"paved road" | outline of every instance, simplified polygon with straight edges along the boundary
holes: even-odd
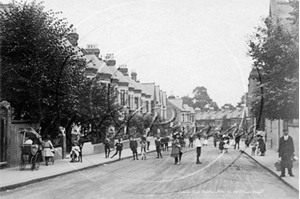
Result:
[[[227,153],[222,155],[217,149],[210,145],[203,148],[201,160],[203,164],[199,165],[195,164],[195,153],[194,149],[184,148],[183,162],[179,165],[174,165],[174,159],[170,157],[170,152],[163,152],[163,159],[156,159],[155,153],[149,153],[146,160],[133,161],[132,159],[127,159],[107,165],[104,165],[83,171],[62,176],[45,181],[33,184],[7,192],[0,193],[1,198],[92,198],[200,198],[241,198],[245,199],[264,198],[298,198],[300,194],[289,187],[276,177],[256,163],[252,159],[236,150],[232,149]]]

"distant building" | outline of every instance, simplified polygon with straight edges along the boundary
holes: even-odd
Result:
[[[245,121],[247,121],[248,114],[247,111],[241,108],[237,108],[233,110],[226,109],[218,111],[213,111],[215,110],[211,109],[208,111],[196,111],[196,121],[197,131],[198,131],[208,125],[212,127],[212,129],[213,129],[219,126],[222,126],[224,130],[228,129],[230,127],[234,124],[240,124],[244,117]]]
[[[167,100],[167,108],[168,106],[167,113],[167,117],[168,119],[172,118],[172,117],[174,113],[173,108],[176,110],[176,121],[175,119],[174,123],[177,124],[181,125],[183,131],[186,132],[195,132],[196,130],[195,119],[195,115],[196,113],[194,109],[186,104],[184,104],[182,99],[181,98],[169,97]]]

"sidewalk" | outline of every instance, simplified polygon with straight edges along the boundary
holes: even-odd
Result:
[[[107,164],[118,161],[118,154],[113,158],[105,158],[105,153],[92,154],[94,155],[83,156],[83,162],[70,163],[70,158],[66,159],[56,160],[54,165],[49,164],[47,167],[43,161],[41,164],[39,170],[31,171],[30,169],[30,165],[27,165],[25,170],[20,171],[19,167],[8,168],[0,170],[0,192],[3,191],[23,186],[40,181],[48,179],[62,175],[80,171],[86,169],[95,167],[103,164]],[[132,153],[130,149],[124,149],[122,152],[122,159],[130,158],[132,157]],[[152,140],[148,151],[146,152],[151,152],[155,151],[155,147],[154,140]],[[115,150],[109,152],[111,157],[115,152]],[[140,147],[138,147],[138,151],[140,155]]]
[[[281,173],[280,171],[276,171],[275,164],[274,166],[275,163],[278,159],[278,154],[276,151],[269,149],[268,148],[264,156],[251,156],[251,148],[249,147],[244,150],[245,146],[244,142],[239,143],[241,144],[240,148],[242,152],[243,150],[245,153],[246,154],[257,162],[264,167],[270,171],[279,178],[287,184],[292,187],[299,191],[299,161],[294,162],[293,164],[293,168],[292,170],[295,177],[291,177],[288,175],[287,174],[287,169],[286,172],[286,177],[281,178],[279,177]]]

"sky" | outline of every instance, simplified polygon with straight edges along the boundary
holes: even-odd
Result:
[[[133,0],[44,0],[45,10],[63,11],[58,17],[67,19],[69,23],[74,25],[79,36],[79,46],[85,48],[87,44],[97,44],[103,57],[108,53],[113,53],[118,65],[126,64],[130,74],[133,70],[137,73],[137,77],[142,83],[155,82],[163,90],[170,94],[181,97],[186,95],[193,96],[192,91],[198,86],[205,86],[209,95],[220,107],[226,103],[237,104],[240,100],[243,93],[247,92],[248,78],[252,65],[252,59],[247,54],[247,42],[249,35],[253,34],[256,26],[262,24],[261,18],[269,14],[269,0]]]

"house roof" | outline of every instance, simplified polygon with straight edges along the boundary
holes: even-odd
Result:
[[[114,75],[113,79],[114,78],[119,80],[119,82],[124,83],[128,83],[130,82],[126,79],[128,78],[125,78],[123,74],[118,70],[117,69],[115,66],[109,66],[108,69],[109,67]]]
[[[143,89],[143,90],[147,95],[151,95],[151,100],[154,100],[154,92],[155,88],[153,87],[155,87],[155,83],[142,83],[141,85]]]
[[[91,54],[89,55],[85,55],[85,56],[87,63],[91,63],[90,62],[94,65],[94,69],[95,68],[98,70],[97,73],[102,74],[107,74],[111,75],[113,74],[111,70],[107,67],[106,63],[100,60],[95,56],[97,55]]]
[[[215,111],[210,112],[202,111],[196,113],[196,120],[205,120],[212,119],[210,120],[219,119],[228,119],[239,118],[241,119],[244,115],[244,109],[237,109],[233,110],[229,110]],[[247,111],[246,114],[247,116]]]
[[[169,103],[170,102],[172,104],[181,111],[184,111],[183,104],[183,100],[181,99],[167,99]]]

